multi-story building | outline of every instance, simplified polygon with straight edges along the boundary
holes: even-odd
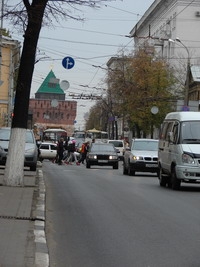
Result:
[[[136,50],[145,45],[146,44],[150,53],[154,50],[156,51],[156,56],[167,60],[170,65],[174,68],[174,72],[178,80],[182,82],[182,86],[186,88],[187,78],[189,83],[188,86],[189,109],[199,110],[198,103],[200,99],[200,37],[199,33],[200,23],[200,4],[199,0],[155,0],[149,8],[130,32],[130,38],[134,38],[134,45]],[[123,69],[123,58],[111,58],[107,63],[108,69]],[[119,134],[129,127],[125,127],[126,120],[123,117],[123,120],[118,119]],[[177,106],[173,105],[178,110],[183,110],[184,106],[184,99],[177,101]]]
[[[1,35],[0,42],[0,126],[9,126],[11,125],[11,121],[14,103],[15,89],[15,85],[17,70],[19,66],[20,54],[20,44],[19,42],[8,37],[2,36]]]
[[[107,111],[109,114],[108,126],[108,130],[110,138],[115,139],[128,139],[129,130],[125,115],[117,112],[116,108],[114,109],[113,110],[113,105],[117,104],[115,98],[114,100],[111,92],[109,93],[108,94],[108,105],[109,109]],[[118,70],[122,72],[123,72],[127,62],[127,58],[125,57],[111,57],[108,61],[107,63],[108,71]],[[107,84],[108,86],[108,92],[109,92],[111,87],[112,87],[112,83],[111,82]]]
[[[188,49],[190,54],[191,63],[196,65],[200,64],[200,48],[199,44],[200,40],[199,30],[200,24],[200,5],[199,0],[193,0],[195,1],[187,0],[157,0],[153,2],[153,3],[134,27],[130,32],[130,36],[134,38],[135,46],[137,47],[141,45],[146,40],[148,40],[150,44],[160,48],[161,55],[165,57],[170,58],[175,55],[182,54],[183,58],[187,58],[187,52],[184,46],[179,43],[181,42],[170,42],[170,40],[176,40],[177,37]]]
[[[199,74],[200,58],[200,37],[199,33],[200,23],[200,4],[199,0],[155,0],[139,21],[130,32],[130,37],[134,38],[135,45],[136,49],[146,42],[157,50],[157,55],[167,59],[171,66],[175,68],[177,77],[180,80],[186,81],[186,78],[191,78],[190,82],[195,82],[195,86],[189,89],[188,93],[191,100],[200,100],[200,79],[198,79],[197,71]],[[189,64],[189,69],[187,68]]]
[[[61,128],[66,129],[69,137],[73,133],[74,129],[74,124],[76,116],[77,110],[77,101],[71,100],[65,100],[65,93],[60,86],[59,81],[56,77],[53,71],[51,70],[35,94],[35,98],[31,98],[29,102],[29,115],[31,118],[30,123],[31,121],[32,126],[31,128],[35,125],[42,130],[48,128]]]

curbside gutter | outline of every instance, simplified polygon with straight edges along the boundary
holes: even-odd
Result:
[[[35,213],[37,220],[35,220],[34,230],[35,242],[35,249],[36,247],[35,254],[35,267],[49,267],[49,256],[46,238],[45,229],[45,198],[46,190],[42,170],[38,168],[37,172],[38,184],[39,187]]]

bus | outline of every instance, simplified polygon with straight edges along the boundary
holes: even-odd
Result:
[[[92,142],[92,140],[95,140],[95,142],[102,142],[107,143],[108,139],[108,132],[99,130],[97,130],[94,128],[95,129],[87,130],[85,134],[85,137],[86,143],[87,141]]]
[[[75,131],[73,135],[71,135],[75,138],[74,139],[78,140],[76,139],[80,139],[84,140],[85,138],[85,131]]]
[[[67,142],[67,131],[63,129],[54,128],[51,128],[44,130],[42,138],[42,142],[51,142],[55,143],[61,138],[63,138],[65,142],[66,140]]]

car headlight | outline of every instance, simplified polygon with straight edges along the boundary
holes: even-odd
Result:
[[[141,160],[143,160],[143,157],[139,156],[138,156],[133,155],[132,158],[132,160],[136,161]]]
[[[118,156],[116,156],[111,155],[110,154],[109,159],[112,160],[118,159]]]
[[[89,155],[88,158],[91,159],[97,159],[97,155]]]
[[[194,158],[190,155],[185,153],[182,154],[182,159],[183,163],[190,164],[195,164]]]

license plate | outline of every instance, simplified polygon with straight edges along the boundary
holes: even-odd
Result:
[[[99,163],[107,163],[109,161],[107,160],[98,160]]]
[[[153,167],[151,168],[155,167],[159,167],[158,166],[157,164],[146,164],[146,167],[151,167],[149,168]]]

